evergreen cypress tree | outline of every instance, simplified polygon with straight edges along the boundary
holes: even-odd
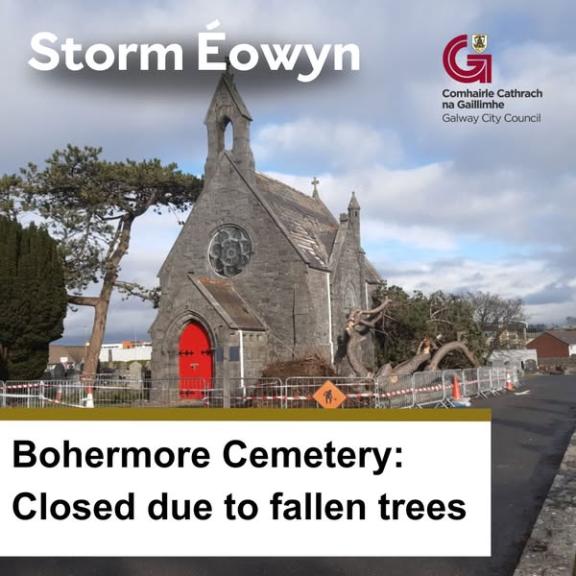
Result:
[[[16,222],[0,217],[0,379],[33,379],[41,376],[47,365],[49,343],[62,335],[67,303],[63,266],[56,243],[45,230],[32,224],[26,229]]]

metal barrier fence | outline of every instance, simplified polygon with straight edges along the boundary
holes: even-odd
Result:
[[[415,404],[415,381],[413,375],[404,375],[406,376],[393,377],[377,380],[377,384],[379,389],[384,396],[388,407],[395,408],[412,408]]]
[[[343,402],[341,406],[349,408],[379,408],[384,400],[383,391],[378,389],[373,378],[367,377],[362,378],[358,377],[292,377],[286,379],[285,385],[286,395],[285,407],[300,408],[318,408],[323,405],[315,397],[318,393],[328,401],[338,403],[338,399],[332,388],[328,388],[324,391],[319,391],[326,382],[332,383],[342,395]]]
[[[431,371],[416,373],[412,375],[414,394],[413,404],[412,407],[425,407],[430,406],[434,407],[445,406],[449,406],[446,402],[447,395],[446,382],[443,372]]]
[[[138,380],[112,379],[93,379],[89,382],[61,380],[0,382],[0,407],[74,407],[78,408],[93,407],[166,407],[174,406],[193,407],[225,407],[239,405],[247,390],[256,387],[281,386],[280,380],[274,379],[212,379]]]
[[[103,379],[86,382],[61,380],[0,382],[0,407],[48,408],[53,407],[172,407],[317,408],[330,403],[330,407],[347,408],[405,408],[450,407],[457,405],[461,398],[484,398],[502,393],[519,386],[518,373],[505,368],[482,368],[420,372],[409,375],[389,378],[327,377],[293,377],[282,380],[277,378],[138,380]]]

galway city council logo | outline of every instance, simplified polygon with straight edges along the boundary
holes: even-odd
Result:
[[[472,46],[475,52],[479,54],[484,52],[487,47],[487,34],[472,34]]]
[[[458,52],[468,46],[468,42],[467,35],[463,34],[452,39],[446,46],[443,53],[443,64],[446,71],[450,77],[459,82],[464,83],[471,83],[475,82],[486,83],[490,83],[492,74],[492,55],[483,53],[487,47],[488,38],[486,34],[471,34],[471,46],[476,54],[467,54],[467,68],[463,68],[457,63],[456,59]]]

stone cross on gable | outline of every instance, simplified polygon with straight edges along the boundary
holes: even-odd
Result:
[[[315,198],[319,198],[319,195],[317,187],[318,183],[319,185],[319,180],[315,176],[311,182],[311,183],[313,186],[313,197]]]

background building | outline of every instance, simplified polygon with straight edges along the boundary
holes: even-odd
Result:
[[[566,358],[576,354],[576,330],[550,330],[541,334],[528,343],[527,348],[537,350],[539,359],[546,358]]]

